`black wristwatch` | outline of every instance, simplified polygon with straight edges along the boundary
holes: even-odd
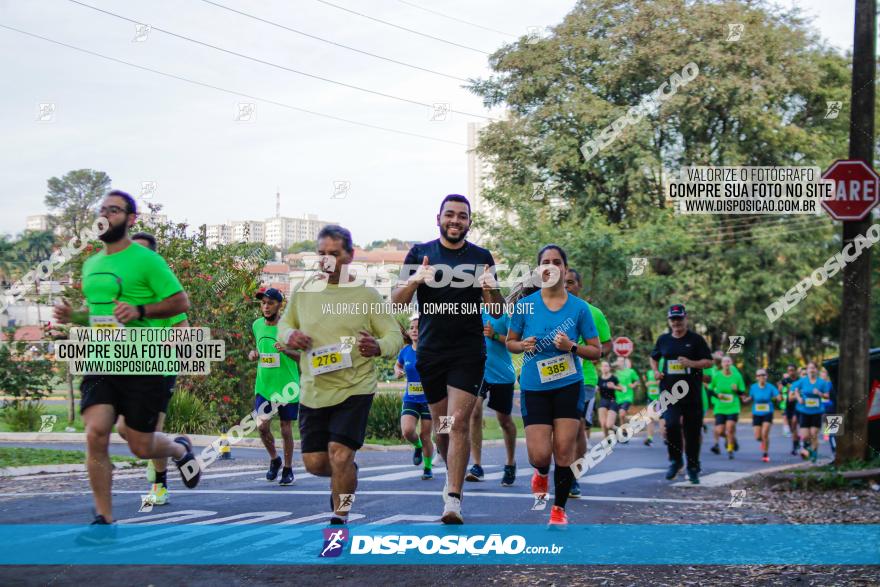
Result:
[[[139,319],[144,319],[146,311],[145,310],[145,306],[143,305],[138,305],[137,308],[139,315]]]
[[[573,344],[573,345],[570,350],[570,353],[575,354],[577,354],[578,346],[577,344]]]

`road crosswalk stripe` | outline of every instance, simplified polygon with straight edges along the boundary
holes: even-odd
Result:
[[[599,485],[623,481],[639,477],[663,472],[665,469],[633,467],[599,474],[586,474],[579,479],[579,484]]]
[[[675,483],[672,486],[683,487],[718,487],[732,483],[738,480],[751,475],[753,473],[745,472],[725,472],[721,471],[700,477],[700,484],[694,485],[687,481]]]

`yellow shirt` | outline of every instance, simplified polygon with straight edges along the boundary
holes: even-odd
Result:
[[[373,359],[360,356],[355,340],[362,329],[368,332],[378,341],[382,357],[394,358],[404,343],[397,321],[387,312],[381,296],[374,288],[328,284],[323,291],[296,291],[290,299],[278,325],[278,340],[285,345],[292,330],[300,330],[313,340],[309,350],[302,353],[300,403],[310,408],[330,407],[339,404],[352,395],[374,394],[377,390],[377,375]],[[350,366],[339,367],[350,362]]]

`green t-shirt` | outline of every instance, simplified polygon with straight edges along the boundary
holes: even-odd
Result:
[[[659,398],[659,381],[655,380],[653,370],[649,369],[645,372],[646,390],[647,396],[649,400],[653,400]],[[658,367],[662,373],[662,365]]]
[[[742,376],[738,373],[731,370],[731,375],[725,375],[721,369],[717,369],[713,374],[708,387],[715,393],[713,397],[714,403],[714,413],[722,415],[740,414],[740,406],[739,393],[743,393],[746,391],[744,382]],[[733,391],[733,385],[737,385],[737,391]]]
[[[113,254],[107,254],[106,249],[87,259],[83,265],[82,278],[82,291],[88,306],[90,324],[102,324],[116,321],[112,316],[116,300],[136,306],[157,303],[174,295],[183,290],[179,281],[161,256],[145,247],[133,243],[123,250]],[[150,319],[144,318],[128,322],[125,327],[141,327],[158,326]]]
[[[610,327],[604,313],[596,307],[587,303],[592,315],[598,334],[600,345],[611,340]],[[584,385],[589,385],[596,386],[598,382],[598,372],[593,362],[587,360],[583,360],[582,365]],[[582,339],[577,344],[584,343]]]
[[[253,322],[252,329],[256,342],[257,350],[260,354],[255,383],[255,393],[268,400],[272,400],[272,394],[281,394],[285,387],[291,382],[297,383],[294,399],[290,403],[297,403],[299,399],[299,370],[295,360],[275,349],[278,329],[277,325],[268,325],[262,316]]]
[[[636,371],[631,368],[626,368],[614,372],[620,385],[624,387],[625,391],[615,391],[615,401],[619,404],[625,402],[633,403],[634,397],[634,384],[638,382],[638,376]]]

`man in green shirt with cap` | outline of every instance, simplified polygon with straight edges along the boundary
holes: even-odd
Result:
[[[291,422],[298,420],[299,372],[297,363],[300,355],[295,351],[287,349],[277,341],[279,316],[284,299],[282,294],[276,287],[257,292],[255,297],[260,303],[261,316],[251,325],[257,348],[249,352],[249,360],[258,360],[255,384],[255,399],[254,408],[260,418],[259,431],[261,439],[270,457],[270,465],[265,477],[269,481],[275,481],[281,468],[280,485],[286,486],[294,483],[293,463],[294,442]],[[271,418],[260,417],[271,412],[273,396],[290,397],[290,401],[277,406],[283,445],[283,470],[281,457],[277,454],[274,437],[271,431]],[[283,394],[285,389],[290,387],[292,382],[295,393]]]

